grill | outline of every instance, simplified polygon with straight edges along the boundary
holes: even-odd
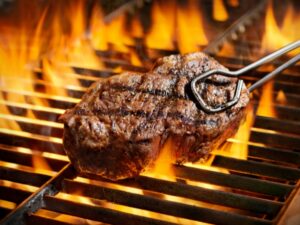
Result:
[[[144,72],[148,70],[156,58],[174,53],[178,53],[178,49],[158,49],[146,47],[143,38],[136,38],[134,45],[128,45],[129,52],[121,51],[112,44],[108,50],[94,50],[99,61],[103,62],[103,68],[97,69],[78,65],[71,65],[72,72],[67,74],[67,78],[75,78],[79,81],[77,85],[66,85],[43,79],[45,75],[45,64],[37,63],[29,69],[35,73],[35,79],[20,76],[16,79],[12,77],[2,77],[7,82],[17,82],[21,84],[34,86],[33,90],[14,89],[0,83],[1,92],[4,97],[0,99],[1,110],[0,119],[3,125],[0,129],[0,212],[1,224],[143,224],[239,224],[257,225],[284,224],[300,224],[300,219],[297,215],[300,199],[300,115],[300,65],[297,64],[280,75],[271,83],[273,88],[268,95],[275,101],[269,106],[275,111],[276,117],[258,113],[265,87],[253,94],[252,103],[254,119],[250,131],[250,137],[247,143],[248,153],[247,159],[240,159],[223,154],[212,154],[210,166],[204,167],[198,164],[192,165],[171,165],[174,176],[156,176],[147,173],[133,179],[113,182],[91,174],[77,174],[63,152],[62,139],[63,125],[56,121],[60,114],[77,103],[87,87],[97,79],[110,76],[124,70]],[[240,7],[240,13],[235,12],[236,18],[232,18],[221,24],[226,28],[203,49],[212,55],[230,70],[236,70],[254,61],[253,55],[260,55],[261,43],[258,37],[262,36],[265,28],[262,22],[267,13],[268,1],[253,2],[251,6]],[[129,1],[106,15],[104,20],[113,21],[119,15],[124,13],[130,16],[149,10],[154,3],[139,1]],[[253,83],[269,72],[271,68],[262,68],[243,76],[246,83]],[[234,54],[222,55],[222,49],[226,45],[234,47]],[[136,54],[142,65],[133,64],[132,53]],[[53,87],[60,90],[53,94],[44,91]],[[236,143],[236,139],[229,139],[227,145]],[[20,129],[4,124],[16,123]],[[211,1],[203,1],[206,6],[211,7]],[[283,59],[279,59],[273,65],[281,64]],[[24,97],[28,102],[17,101]],[[284,99],[279,97],[284,91]],[[68,94],[63,96],[60,91]],[[92,5],[90,0],[88,6]]]

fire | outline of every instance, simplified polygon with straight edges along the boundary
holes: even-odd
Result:
[[[151,13],[152,17],[152,23],[151,28],[145,39],[147,47],[151,48],[162,49],[170,49],[170,50],[174,49],[174,39],[173,39],[175,31],[175,12],[176,8],[175,1],[167,1],[162,4],[158,1],[154,1],[153,4]]]
[[[175,180],[175,176],[174,172],[172,168],[172,163],[174,162],[174,158],[172,156],[172,149],[174,146],[174,142],[172,138],[168,138],[163,147],[158,158],[155,162],[154,168],[150,171],[145,173],[147,175],[149,175],[155,177],[159,177],[163,176],[169,179]]]
[[[264,116],[272,117],[276,117],[276,113],[274,108],[273,97],[273,87],[274,81],[270,81],[263,86],[261,95],[257,111],[257,115]]]
[[[274,12],[274,6],[272,1],[269,1],[266,14],[265,21],[265,32],[262,40],[262,44],[261,48],[263,53],[268,53],[278,49],[292,42],[300,39],[300,30],[297,28],[300,27],[300,16],[296,14],[291,3],[288,3],[283,21],[281,26],[278,25]],[[259,103],[257,114],[263,116],[277,117],[274,108],[273,89],[274,83],[273,81],[269,81],[262,89],[262,94]],[[284,94],[281,90],[277,95],[276,101],[280,103],[285,103],[286,101]],[[300,52],[299,50],[295,50],[287,54],[291,55],[296,54]],[[266,71],[270,71],[275,68],[271,66],[266,68]]]
[[[300,16],[296,14],[291,3],[288,4],[285,16],[281,27],[278,26],[274,13],[274,7],[272,1],[269,2],[265,19],[265,33],[263,37],[262,44],[262,50],[266,52],[271,52],[292,42],[300,39],[300,30],[298,29],[300,26]],[[297,52],[293,52],[294,54],[299,53],[299,49]]]
[[[34,74],[30,69],[30,64],[39,56],[40,49],[38,37],[41,33],[41,25],[44,21],[46,10],[41,14],[40,20],[32,31],[31,26],[20,21],[20,28],[18,32],[4,26],[0,25],[0,31],[2,39],[0,43],[0,62],[1,60],[0,69],[0,83],[2,87],[9,88],[16,90],[21,90],[34,91],[33,86],[24,86],[22,82],[16,82],[14,78],[19,77],[22,73],[22,78],[30,80],[34,78]],[[27,101],[23,95],[5,95],[1,92],[0,97],[0,101],[17,102],[24,103]],[[0,123],[2,128],[8,128],[16,130],[20,130],[19,124],[12,120],[2,120]],[[1,113],[9,114],[12,112],[3,105],[0,106]],[[35,104],[47,104],[41,101],[37,98],[33,97],[29,100]],[[31,110],[27,110],[26,117],[35,118]],[[29,32],[33,32],[33,34],[29,36]],[[16,110],[14,113],[19,114]]]
[[[227,156],[235,158],[242,159],[246,160],[248,155],[248,144],[250,136],[251,130],[254,120],[255,116],[254,115],[253,107],[251,104],[248,108],[245,120],[240,126],[237,132],[233,138],[228,139],[228,142],[225,144],[223,151],[216,151],[215,154]]]
[[[177,7],[177,31],[176,36],[178,39],[178,47],[181,53],[186,53],[190,52],[199,51],[201,46],[207,45],[207,40],[206,35],[204,31],[202,14],[198,5],[196,1],[189,0],[186,7]]]
[[[177,45],[180,52],[183,53],[198,51],[204,46],[207,45],[208,41],[204,29],[203,20],[201,10],[199,3],[193,0],[189,0],[182,5],[180,5],[174,1],[166,1],[164,2],[154,1],[151,10],[151,26],[148,31],[143,28],[139,17],[137,16],[132,17],[131,20],[127,20],[126,14],[121,14],[111,20],[107,21],[104,18],[103,13],[100,7],[96,5],[92,13],[91,26],[91,40],[94,47],[100,50],[107,50],[111,49],[130,54],[129,55],[129,61],[134,65],[142,66],[143,63],[136,51],[131,47],[135,45],[135,39],[143,39],[146,46],[151,49],[164,49],[173,50]]]
[[[281,90],[280,90],[277,95],[276,100],[278,103],[282,104],[286,104],[287,100],[285,95],[283,91]]]
[[[162,49],[174,49],[176,40],[180,53],[184,53],[196,51],[199,51],[200,47],[207,45],[207,39],[206,35],[204,31],[203,20],[200,8],[197,1],[190,0],[186,1],[184,6],[177,5],[175,1],[167,1],[162,4],[158,2],[154,2],[151,13],[152,17],[152,25],[149,33],[147,33],[145,38],[147,47],[151,48]]]
[[[44,8],[40,9],[32,5],[33,12],[29,13],[22,10],[19,15],[20,20],[15,30],[6,26],[1,26],[0,58],[1,62],[0,67],[0,76],[1,88],[14,91],[13,93],[9,92],[5,95],[1,92],[0,97],[1,106],[0,104],[1,116],[0,124],[2,132],[25,136],[33,136],[26,132],[22,132],[17,122],[25,119],[17,120],[10,119],[10,116],[16,116],[20,113],[14,109],[19,106],[24,108],[26,119],[30,119],[32,123],[40,122],[38,121],[32,110],[34,109],[50,111],[55,111],[55,108],[47,109],[48,103],[46,100],[41,100],[40,95],[61,97],[68,96],[66,87],[81,87],[76,76],[70,76],[70,73],[74,73],[72,66],[80,65],[89,68],[102,68],[102,63],[96,55],[91,44],[85,38],[86,26],[85,1],[78,1],[78,4],[71,4],[69,10],[64,11],[64,16],[70,20],[70,27],[67,32],[61,21],[61,9],[64,9],[68,3],[58,3],[54,5],[51,4]],[[35,172],[52,171],[45,158],[45,154],[37,152],[32,155],[32,163]],[[35,88],[37,77],[35,68],[41,64],[42,78],[45,85],[45,93],[40,93]],[[61,143],[61,139],[39,135],[34,136],[38,138],[47,139]],[[18,2],[20,8],[28,8],[21,5],[25,2]],[[30,18],[31,14],[35,15],[34,19]],[[25,97],[23,93],[27,95],[29,93],[30,97]],[[64,110],[59,110],[60,114]],[[54,13],[50,10],[55,9]],[[84,60],[81,59],[84,54]],[[18,78],[17,83],[15,78]]]
[[[106,50],[108,49],[108,45],[106,36],[106,32],[104,30],[105,28],[105,24],[103,20],[103,13],[99,5],[96,5],[93,9],[93,10],[91,18],[91,42],[94,47],[95,48],[101,50]]]
[[[214,0],[213,3],[213,18],[218,21],[226,21],[228,18],[229,17],[225,6],[224,5],[224,4],[223,0]],[[234,4],[236,4],[235,2]]]
[[[38,152],[32,156],[32,162],[34,169],[35,167],[37,172],[43,170],[45,170],[52,171],[51,167],[49,165],[46,160],[42,155],[43,154]]]
[[[70,68],[63,65],[56,65],[55,62],[51,63],[52,62],[47,59],[43,59],[42,62],[42,68],[43,76],[44,80],[50,82],[48,83],[57,84],[56,86],[47,86],[46,88],[46,92],[53,95],[62,96],[68,96],[67,89],[62,88],[57,86],[61,85],[65,86],[63,87],[72,86],[80,86],[78,81],[75,76],[75,78],[67,74],[73,72]],[[68,85],[63,85],[66,84]]]
[[[99,5],[96,5],[94,8],[91,21],[91,42],[93,47],[98,50],[110,50],[111,48],[114,50],[129,54],[129,59],[130,63],[137,66],[141,66],[142,63],[138,55],[134,49],[129,47],[134,45],[135,43],[134,38],[142,37],[142,27],[137,17],[132,20],[131,27],[128,31],[126,28],[127,27],[126,18],[126,14],[121,14],[112,20],[104,23],[104,19],[102,11]]]

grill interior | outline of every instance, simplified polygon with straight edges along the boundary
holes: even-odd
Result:
[[[66,76],[79,80],[78,85],[64,85],[44,80],[43,64],[37,63],[34,68],[29,68],[36,74],[34,81],[23,77],[2,77],[5,81],[17,82],[23,85],[33,85],[35,90],[12,89],[0,83],[0,89],[3,96],[0,100],[1,109],[0,118],[2,126],[0,130],[0,212],[1,224],[159,224],[268,224],[279,224],[297,193],[300,185],[300,122],[300,65],[297,64],[280,75],[272,82],[271,99],[273,99],[272,108],[276,112],[275,116],[259,115],[258,110],[264,88],[254,93],[252,97],[253,123],[248,144],[248,156],[246,160],[234,158],[224,155],[212,155],[212,164],[208,168],[197,165],[172,165],[174,176],[169,177],[144,174],[136,178],[117,182],[108,181],[91,174],[78,175],[66,157],[62,145],[63,125],[56,120],[66,109],[75,105],[88,87],[97,79],[113,75],[120,71],[147,71],[158,57],[178,53],[180,49],[158,49],[146,47],[142,38],[137,38],[134,45],[127,46],[137,55],[142,65],[133,64],[130,53],[120,51],[111,44],[111,48],[107,50],[94,49],[98,58],[104,66],[101,70],[78,65],[72,65],[72,72]],[[265,29],[263,19],[266,15],[268,2],[254,2],[252,7],[241,6],[240,13],[226,23],[219,24],[220,29],[225,28],[206,46],[200,47],[212,55],[230,70],[236,70],[262,56],[260,40]],[[132,13],[138,14],[152,7],[152,2],[131,1],[104,17],[108,20],[114,20],[115,14]],[[252,83],[267,74],[272,68],[267,67],[252,72],[243,77],[246,83]],[[65,91],[69,95],[50,94],[44,91],[52,87]],[[227,46],[233,46],[234,54],[223,55],[221,50]],[[4,126],[12,121],[16,122],[21,129],[16,129],[12,126]],[[275,61],[273,66],[281,65],[285,58]],[[19,102],[20,96],[25,98],[28,102]],[[235,139],[230,139],[227,143],[235,143]],[[284,91],[284,100],[279,97]],[[40,104],[45,101],[48,105]]]

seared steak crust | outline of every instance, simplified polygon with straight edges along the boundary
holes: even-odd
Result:
[[[151,72],[145,73],[125,73],[95,82],[83,97],[82,101],[72,109],[67,110],[61,118],[65,123],[64,140],[65,151],[78,171],[95,173],[107,178],[115,180],[135,176],[153,164],[167,138],[171,138],[174,144],[173,153],[174,158],[179,164],[189,161],[194,162],[200,159],[205,159],[213,148],[235,133],[245,113],[245,108],[249,100],[248,91],[244,85],[240,100],[236,105],[223,112],[212,114],[208,114],[197,107],[189,94],[189,84],[192,78],[199,74],[212,69],[226,69],[213,59],[202,53],[193,53],[184,55],[174,55],[159,59]],[[214,106],[224,103],[233,97],[237,78],[230,78],[219,75],[214,75],[198,86],[203,90],[201,95],[208,104]]]

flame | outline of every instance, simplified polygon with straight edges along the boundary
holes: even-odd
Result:
[[[93,47],[99,50],[108,50],[111,48],[114,50],[129,54],[129,60],[131,64],[138,66],[142,66],[142,62],[136,51],[132,48],[128,46],[134,46],[135,44],[134,38],[141,37],[143,33],[141,25],[137,17],[134,18],[131,23],[131,28],[126,22],[126,14],[121,14],[112,20],[106,23],[102,20],[104,20],[102,11],[99,5],[96,5],[94,8],[92,17],[91,22],[91,42]]]
[[[228,18],[229,17],[225,6],[224,7],[224,3],[223,0],[214,0],[213,3],[213,18],[217,21],[226,21]]]
[[[92,17],[91,22],[91,41],[96,49],[103,50],[107,50],[110,48],[110,44],[113,44],[113,49],[123,52],[128,52],[128,49],[126,45],[133,45],[134,43],[133,39],[130,33],[126,28],[127,27],[126,20],[126,14],[121,14],[112,20],[108,22],[104,22],[104,19],[102,11],[99,5],[96,5],[94,8]],[[141,29],[140,25],[138,21],[133,23],[133,28],[136,32],[135,31],[135,35],[140,36]]]
[[[278,26],[274,13],[273,1],[269,1],[266,14],[265,21],[265,33],[263,37],[262,44],[262,50],[266,52],[271,52],[292,42],[300,39],[300,30],[298,29],[300,26],[300,16],[296,14],[291,3],[288,4],[285,16],[281,27]],[[293,54],[298,54],[300,51],[293,51]]]
[[[147,47],[151,48],[162,49],[170,49],[170,50],[174,49],[174,39],[173,39],[175,31],[175,12],[176,8],[175,1],[167,1],[162,4],[158,1],[154,1],[153,4],[151,14],[152,19],[152,23],[151,28],[145,39]]]
[[[2,130],[7,133],[12,133],[15,135],[30,136],[32,135],[21,131],[17,120],[9,119],[8,115],[13,114],[19,115],[19,112],[13,109],[19,106],[24,107],[26,115],[22,115],[35,121],[37,119],[32,109],[43,109],[48,106],[48,102],[39,97],[41,94],[35,87],[37,76],[33,71],[38,65],[42,65],[42,72],[41,79],[51,85],[45,85],[45,95],[68,96],[67,87],[81,87],[76,76],[70,76],[70,73],[74,73],[72,66],[80,65],[86,68],[103,68],[102,63],[96,55],[91,43],[86,39],[86,20],[87,16],[85,12],[86,5],[85,1],[81,0],[74,4],[65,1],[54,4],[50,4],[41,10],[38,6],[32,6],[32,12],[22,10],[18,12],[21,16],[15,18],[21,18],[16,28],[18,33],[11,28],[7,28],[7,26],[0,26],[1,37],[0,46],[0,81],[1,87],[10,90],[16,90],[18,94],[12,93],[0,94],[1,106],[0,104],[1,116],[0,125]],[[32,155],[32,162],[35,172],[51,171],[52,170],[45,159],[45,153],[37,153]],[[61,143],[61,139],[41,135],[37,136],[46,139],[52,139]],[[70,26],[66,30],[65,23],[62,23],[62,14]],[[18,3],[20,8],[26,8],[23,1]],[[66,6],[70,6],[63,15],[61,10],[66,8]],[[21,93],[32,93],[29,98]],[[21,80],[15,81],[16,76]],[[33,14],[34,18],[28,18]],[[51,10],[55,9],[53,14]]]
[[[174,146],[174,141],[173,139],[169,137],[166,141],[164,145],[160,151],[160,154],[158,158],[155,162],[154,168],[149,172],[144,173],[147,175],[149,175],[155,177],[161,177],[163,176],[168,179],[175,180],[175,176],[174,172],[172,168],[172,164],[174,161],[174,157],[172,157],[172,149]]]
[[[132,64],[136,66],[143,66],[143,63],[138,54],[134,49],[129,48],[130,58],[131,65]]]
[[[11,29],[9,29],[5,26],[0,26],[1,37],[0,48],[0,83],[2,87],[9,88],[16,90],[21,90],[34,91],[34,86],[24,86],[22,82],[16,82],[13,78],[18,77],[22,74],[22,78],[30,80],[34,79],[34,74],[30,69],[30,65],[39,55],[41,50],[39,44],[39,37],[41,34],[41,30],[47,10],[46,8],[41,14],[39,22],[34,26],[30,26],[24,22],[28,18],[28,14],[24,14],[24,20],[19,22],[18,27],[19,29],[17,33]],[[21,95],[5,95],[1,92],[0,97],[0,101],[27,103],[28,99]],[[19,124],[12,120],[2,120],[0,123],[2,128],[9,128],[15,130],[20,130]],[[0,107],[1,112],[7,114],[13,113],[18,114],[18,110],[9,110],[3,104]],[[46,103],[37,98],[33,97],[29,100],[34,104],[46,104]],[[35,117],[31,110],[26,110],[26,117],[33,118]],[[24,10],[19,13],[24,13]]]
[[[80,86],[79,81],[75,78],[68,75],[68,73],[71,73],[72,71],[70,68],[62,65],[57,65],[54,63],[56,62],[52,63],[47,59],[43,59],[42,62],[42,66],[43,78],[44,80],[54,84],[68,84],[63,86],[66,86],[64,87],[71,86]],[[64,96],[68,96],[67,89],[65,89],[55,86],[47,86],[46,89],[46,93],[52,94],[53,95]]]
[[[87,21],[86,20],[87,17],[85,8],[87,3],[83,0],[79,0],[77,4],[70,4],[70,9],[63,13],[67,13],[66,18],[70,19],[70,29],[69,33],[66,33],[61,23],[61,11],[57,10],[55,15],[53,19],[52,30],[51,30],[53,38],[52,41],[53,44],[51,49],[52,53],[51,57],[52,61],[57,61],[66,65],[73,65],[71,66],[79,65],[86,68],[103,68],[103,64],[96,55],[96,54],[91,44],[85,35],[87,27],[86,26]],[[63,4],[61,7],[65,7]]]
[[[45,170],[52,171],[52,170],[45,158],[42,156],[42,152],[37,152],[37,153],[32,155],[32,160],[33,168],[35,168],[35,171],[38,172]]]
[[[273,99],[273,93],[272,95],[273,89],[273,85],[274,81],[270,81],[264,85],[262,89],[262,93],[260,98],[258,107],[257,111],[257,115],[264,116],[272,117],[276,117],[276,113],[274,108]]]
[[[285,95],[283,91],[281,90],[280,90],[277,95],[276,100],[278,103],[282,104],[286,104],[287,100]]]
[[[228,139],[228,141],[224,146],[224,148],[220,151],[216,151],[215,154],[239,159],[243,159],[246,160],[248,155],[248,144],[250,136],[252,126],[254,122],[254,113],[252,105],[251,104],[248,108],[245,120],[240,126],[237,132],[233,138]]]
[[[185,6],[176,5],[174,1],[167,1],[162,4],[161,3],[154,1],[151,13],[152,17],[152,25],[149,33],[147,33],[145,38],[147,47],[151,48],[162,49],[174,49],[174,42],[177,41],[178,47],[180,53],[184,53],[196,51],[199,51],[201,45],[202,46],[207,45],[207,39],[206,35],[204,31],[202,14],[197,2],[193,0],[185,1]]]
[[[143,65],[141,58],[133,48],[129,48],[129,46],[134,46],[136,39],[140,39],[143,38],[146,46],[151,49],[175,49],[176,42],[181,53],[197,51],[208,43],[206,35],[204,31],[203,20],[201,10],[197,2],[193,0],[188,0],[183,7],[175,2],[177,1],[166,1],[164,2],[154,1],[151,10],[151,28],[145,32],[138,16],[131,17],[131,20],[126,19],[127,14],[121,14],[109,21],[105,21],[101,7],[96,5],[93,10],[91,22],[91,38],[92,44],[96,49],[103,50],[115,50],[129,54],[129,61],[134,65],[140,66]]]
[[[108,44],[106,36],[105,28],[105,24],[103,20],[103,13],[99,5],[97,3],[93,9],[92,15],[91,18],[91,42],[94,48],[101,50],[107,50],[108,48]]]
[[[195,1],[189,0],[186,7],[177,7],[177,31],[176,36],[178,39],[178,47],[181,53],[186,53],[190,52],[199,51],[201,46],[207,45],[207,39],[204,30],[203,24],[203,20],[201,12]]]

